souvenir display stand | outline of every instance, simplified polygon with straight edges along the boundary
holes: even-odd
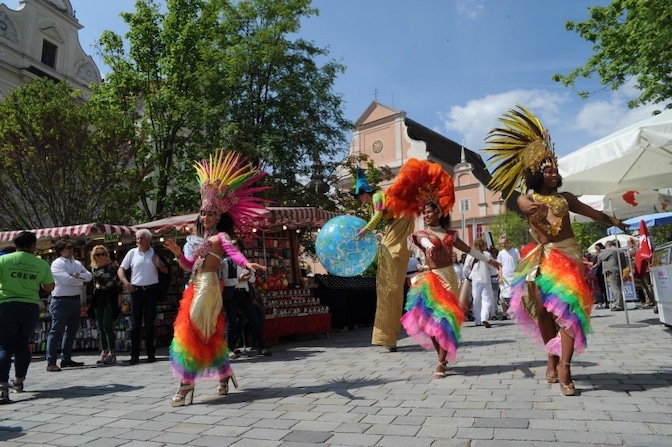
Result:
[[[264,339],[268,344],[288,336],[310,334],[329,334],[331,327],[331,318],[328,307],[321,305],[319,299],[311,295],[311,290],[302,288],[303,283],[298,260],[298,239],[296,230],[288,229],[275,232],[264,233],[250,241],[244,253],[249,260],[267,266],[267,272],[257,272],[257,280],[254,286],[261,298],[266,314],[266,320],[264,326]]]
[[[321,304],[318,298],[312,296],[310,289],[284,289],[262,293],[261,297],[266,315],[264,327],[264,339],[266,343],[272,343],[283,337],[293,335],[318,334],[328,334],[331,329],[331,315],[328,307]]]

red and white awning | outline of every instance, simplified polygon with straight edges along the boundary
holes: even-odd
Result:
[[[39,239],[50,238],[55,239],[67,237],[75,237],[88,236],[93,233],[102,234],[116,234],[120,236],[132,236],[135,232],[137,227],[131,226],[114,225],[93,223],[86,224],[58,227],[31,230],[27,230],[36,234],[38,241]],[[0,242],[11,242],[22,230],[0,232]]]
[[[264,222],[259,226],[266,231],[278,231],[284,225],[289,229],[305,228],[309,227],[316,228],[321,227],[328,220],[339,215],[340,213],[322,210],[314,207],[269,207],[269,212]],[[198,217],[198,213],[194,213],[178,216],[169,217],[137,225],[136,228],[146,228],[155,233],[163,233],[172,231],[176,229],[181,232],[189,232]]]
[[[267,220],[269,229],[274,226],[286,225],[290,229],[310,227],[321,227],[328,220],[339,215],[340,213],[328,211],[313,207],[269,207],[270,212]]]

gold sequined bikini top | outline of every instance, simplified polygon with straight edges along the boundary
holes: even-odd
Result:
[[[555,222],[551,224],[546,220],[548,208],[544,207],[539,208],[539,211],[535,214],[530,216],[529,220],[537,225],[551,235],[556,236],[561,231],[563,218],[569,215],[569,206],[565,198],[561,195],[556,193],[549,195],[544,195],[533,193],[532,196],[534,202],[546,204],[550,204],[553,214],[558,218]]]

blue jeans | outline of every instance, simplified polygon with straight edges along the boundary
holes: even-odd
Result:
[[[35,330],[39,319],[39,308],[35,303],[9,302],[0,303],[0,383],[8,383],[12,356],[13,354],[15,359],[15,378],[20,379],[25,379],[31,359],[31,354],[29,345],[31,337]]]
[[[131,358],[139,358],[141,341],[141,331],[144,319],[145,335],[145,346],[148,357],[155,357],[154,336],[154,321],[156,313],[157,296],[159,288],[157,284],[144,289],[137,288],[131,295],[132,317],[131,344]]]
[[[80,316],[81,308],[79,296],[75,298],[52,297],[49,308],[52,319],[52,323],[47,340],[47,352],[46,357],[48,365],[55,364],[58,357],[57,353],[59,342],[61,346],[61,358],[67,360],[71,360],[73,344],[81,323],[81,318]]]

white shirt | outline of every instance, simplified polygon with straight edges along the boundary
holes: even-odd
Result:
[[[520,260],[520,254],[518,249],[512,247],[507,250],[503,249],[498,252],[497,260],[501,265],[502,276],[506,279],[512,279],[514,275],[515,270]]]
[[[153,261],[155,253],[151,246],[144,254],[137,247],[130,250],[123,259],[120,267],[126,271],[131,268],[131,276],[130,283],[134,286],[148,286],[158,284],[159,281],[158,270]]]
[[[484,283],[491,283],[491,274],[490,265],[486,262],[481,261],[475,262],[476,260],[470,255],[468,255],[465,261],[464,272],[465,277],[470,279],[475,282]],[[481,254],[486,257],[488,261],[492,259],[492,257],[489,252],[485,251]]]
[[[51,263],[51,269],[55,284],[52,296],[80,296],[82,291],[83,284],[92,280],[92,274],[78,261],[73,259],[69,259],[61,256]],[[79,274],[79,279],[70,275],[75,273]]]
[[[249,291],[249,284],[255,282],[256,278],[255,273],[240,266],[237,266],[237,283],[235,286],[235,288],[244,290]],[[250,278],[246,281],[242,281],[241,279],[244,275],[250,273]]]

